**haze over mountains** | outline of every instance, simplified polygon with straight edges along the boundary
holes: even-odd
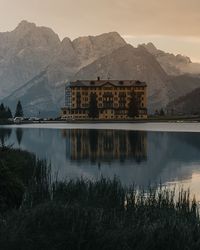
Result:
[[[151,53],[151,54],[155,56],[157,60],[161,65],[167,74],[170,75],[190,74],[200,74],[200,63],[193,63],[190,59],[189,57],[178,54],[179,55],[175,55],[171,53],[167,53],[163,51],[158,49],[150,42],[151,43],[145,44],[140,45],[144,47]]]
[[[59,115],[60,107],[64,105],[64,86],[67,80],[78,79],[94,79],[98,76],[105,79],[133,79],[146,81],[148,85],[148,107],[151,112],[158,108],[164,107],[173,100],[189,93],[200,86],[200,64],[195,64],[187,57],[179,55],[176,56],[156,49],[153,44],[142,45],[137,48],[127,44],[123,38],[117,33],[113,32],[96,36],[81,37],[72,41],[68,38],[65,38],[61,41],[56,33],[50,29],[45,27],[39,27],[26,21],[22,21],[14,31],[8,32],[0,33],[0,99],[10,106],[14,110],[17,101],[21,100],[26,114],[29,115]]]

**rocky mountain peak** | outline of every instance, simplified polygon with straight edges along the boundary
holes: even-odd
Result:
[[[83,62],[83,66],[88,64],[92,62],[98,58],[110,53],[116,49],[122,47],[127,44],[126,43],[124,39],[116,32],[109,32],[111,33],[106,33],[96,36],[80,37],[76,39],[71,43],[73,43],[73,47],[75,51],[78,56],[79,60]]]
[[[153,43],[149,43],[147,44],[143,44],[138,46],[144,48],[150,53],[154,56],[155,56],[157,60],[168,75],[177,75],[190,73],[191,74],[197,71],[198,73],[199,71],[200,66],[198,65],[193,64],[189,57],[179,54],[176,55],[172,53],[167,53],[163,51],[156,48]]]
[[[143,47],[147,49],[149,53],[153,54],[157,54],[158,50],[152,42],[150,42],[146,44],[142,44]]]
[[[34,23],[29,22],[25,20],[22,20],[15,29],[14,31],[17,32],[26,32],[31,30],[35,28],[36,28],[36,24]]]
[[[177,60],[181,63],[185,64],[192,63],[191,59],[189,57],[181,55],[182,54],[177,54],[179,55],[176,55]]]

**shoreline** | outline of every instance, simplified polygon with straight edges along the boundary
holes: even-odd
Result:
[[[96,122],[90,123],[81,123],[51,122],[29,123],[28,123],[5,125],[0,125],[0,128],[29,128],[52,129],[95,129],[116,130],[120,130],[141,131],[164,132],[194,132],[199,133],[200,131],[200,124],[197,122],[151,122],[147,121],[145,122],[139,121],[141,122],[129,123],[131,122],[121,123],[117,122],[113,123],[112,122],[106,123],[94,123]]]

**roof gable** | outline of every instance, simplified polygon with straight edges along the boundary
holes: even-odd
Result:
[[[106,82],[104,83],[100,86],[107,87],[115,87],[115,85],[110,82]]]

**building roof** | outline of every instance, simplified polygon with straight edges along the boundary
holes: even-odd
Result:
[[[109,84],[114,86],[117,87],[130,87],[132,86],[145,87],[147,86],[145,82],[142,82],[138,80],[76,80],[78,81],[70,82],[68,84],[69,86],[74,87],[101,87],[101,86]]]

